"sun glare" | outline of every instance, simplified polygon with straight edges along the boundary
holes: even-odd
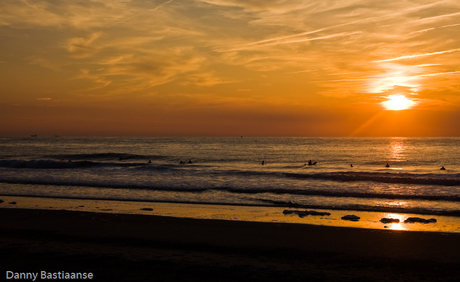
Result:
[[[408,99],[403,95],[389,95],[387,101],[382,102],[383,106],[388,110],[393,110],[395,111],[408,109],[415,105],[415,102],[409,99]]]

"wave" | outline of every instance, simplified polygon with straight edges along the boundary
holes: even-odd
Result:
[[[423,174],[419,173],[395,172],[382,172],[378,171],[368,172],[342,171],[330,172],[287,172],[282,169],[268,171],[258,170],[224,169],[214,169],[214,166],[204,163],[193,163],[193,165],[167,162],[153,163],[147,162],[113,161],[115,156],[119,156],[123,155],[128,158],[145,160],[145,155],[132,155],[109,153],[102,154],[88,154],[66,155],[64,157],[77,157],[70,161],[58,160],[0,160],[0,167],[16,169],[66,169],[100,167],[133,167],[140,170],[151,171],[180,170],[186,173],[198,173],[212,177],[218,176],[271,178],[305,180],[319,180],[343,182],[369,182],[425,185],[454,186],[460,186],[460,174],[438,173]],[[79,160],[80,159],[102,159],[109,158],[111,161]],[[156,156],[159,158],[167,158],[163,156]]]
[[[153,170],[158,170],[173,169],[176,165],[154,165],[147,162],[138,163],[130,162],[101,162],[82,160],[84,161],[75,161],[71,160],[67,161],[41,160],[32,160],[28,161],[24,160],[0,160],[0,167],[19,169],[67,169],[80,168],[103,167],[149,167],[146,169]]]
[[[389,183],[406,184],[429,185],[452,186],[460,186],[460,174],[446,174],[448,173],[436,174],[394,173],[388,172],[350,172],[350,171],[307,173],[298,173],[278,171],[251,171],[231,170],[227,170],[221,173],[230,175],[253,176],[282,177],[301,180],[303,179],[308,180],[320,180],[346,182],[369,182]]]
[[[141,155],[137,154],[117,153],[93,153],[89,154],[66,154],[48,155],[43,157],[47,158],[71,160],[102,160],[106,161],[115,160],[119,161],[136,160],[150,160],[167,159],[167,156],[157,155]]]
[[[58,169],[73,168],[90,167],[94,166],[103,165],[100,163],[89,161],[74,161],[76,162],[69,161],[67,162],[63,161],[41,160],[26,161],[22,160],[0,160],[0,167],[15,168],[21,168],[44,169]]]
[[[162,186],[158,184],[148,183],[125,183],[106,181],[102,182],[98,181],[84,180],[43,179],[20,179],[10,178],[8,179],[0,179],[0,183],[16,184],[39,185],[82,187],[88,187],[104,189],[126,189],[139,190],[143,189],[153,191],[180,192],[190,192],[197,193],[211,191],[227,192],[236,195],[238,194],[243,195],[267,194],[302,196],[316,196],[342,198],[364,198],[368,199],[373,198],[377,199],[400,200],[420,200],[437,201],[460,202],[460,194],[412,194],[390,193],[366,192],[348,191],[341,190],[339,191],[330,190],[308,189],[279,188],[265,187],[250,188],[246,187],[242,188],[232,187],[205,187],[202,185],[195,186],[186,184],[181,184]]]
[[[332,172],[330,173],[315,173],[311,174],[293,173],[284,173],[285,176],[289,178],[306,179],[316,179],[348,182],[355,181],[368,181],[386,183],[412,184],[427,185],[460,186],[460,174],[422,174],[400,173],[378,172]]]
[[[357,192],[335,191],[314,190],[304,189],[238,189],[226,188],[222,190],[234,193],[249,194],[269,193],[276,194],[283,194],[309,196],[339,197],[352,198],[374,198],[378,199],[401,200],[422,200],[441,201],[460,202],[460,195],[438,195],[402,194],[396,193],[392,194],[388,193],[363,193]]]

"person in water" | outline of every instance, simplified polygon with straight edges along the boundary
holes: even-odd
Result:
[[[385,167],[387,167],[387,168],[391,166],[387,163]]]
[[[443,166],[439,169],[442,170],[446,170],[444,166]]]

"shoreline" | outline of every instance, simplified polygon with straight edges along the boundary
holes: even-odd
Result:
[[[149,215],[97,213],[78,211],[19,209],[0,208],[1,230],[0,247],[0,263],[3,271],[91,272],[98,281],[315,281],[454,281],[459,278],[460,258],[460,233],[410,232],[310,225],[306,224],[257,222],[183,218]]]
[[[71,199],[40,197],[8,196],[0,196],[4,202],[0,204],[0,208],[23,209],[56,210],[78,211],[102,213],[150,215],[198,219],[214,219],[234,221],[284,223],[306,224],[322,226],[343,227],[348,227],[365,229],[411,231],[460,233],[460,217],[399,213],[354,211],[350,210],[339,210],[315,209],[315,211],[331,213],[330,215],[320,216],[311,215],[303,217],[293,214],[283,214],[283,210],[302,211],[306,209],[259,206],[215,205],[181,203],[149,202],[110,200],[76,199]],[[435,218],[437,223],[404,223],[405,218],[414,217],[427,219]],[[359,221],[342,220],[342,216],[355,215],[360,217]],[[383,223],[379,221],[383,218],[399,219],[400,223]],[[15,201],[15,204],[8,204]]]

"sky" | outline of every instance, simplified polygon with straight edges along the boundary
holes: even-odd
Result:
[[[382,136],[460,136],[460,9],[459,0],[434,1],[414,0],[163,0],[148,1],[131,0],[1,0],[0,5],[0,136],[154,136]],[[385,103],[393,96],[405,96],[411,105],[401,110],[390,110]]]

